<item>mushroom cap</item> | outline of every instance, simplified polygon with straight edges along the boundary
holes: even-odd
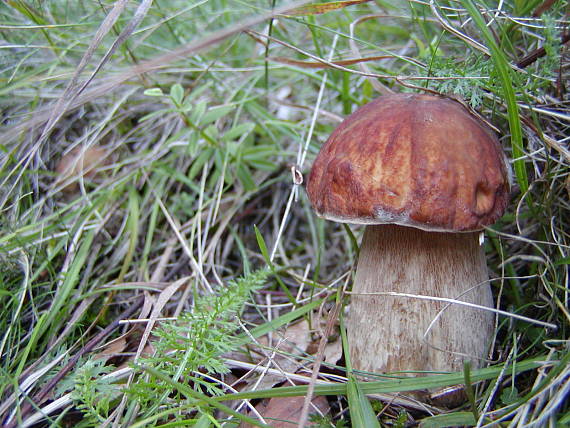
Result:
[[[505,212],[510,185],[510,168],[496,136],[488,126],[457,101],[437,96],[412,94],[395,94],[382,96],[358,109],[343,121],[322,147],[313,165],[308,181],[307,189],[310,201],[317,215],[333,221],[361,224],[397,224],[432,231],[446,231],[453,232],[478,230],[495,222]]]

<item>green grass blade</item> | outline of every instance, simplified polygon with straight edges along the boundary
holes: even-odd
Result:
[[[268,427],[268,425],[262,423],[257,420],[235,411],[227,406],[220,403],[213,398],[194,390],[188,385],[175,381],[152,367],[142,366],[140,369],[159,379],[173,387],[187,397],[204,403],[225,413],[233,416],[244,422],[260,427]]]
[[[463,4],[468,11],[475,24],[480,31],[491,52],[491,56],[501,81],[504,99],[507,105],[508,119],[511,135],[511,142],[512,152],[514,159],[514,170],[517,181],[523,194],[527,192],[529,185],[524,159],[522,128],[519,113],[513,82],[516,82],[517,77],[511,68],[505,55],[496,43],[493,35],[487,25],[475,3],[471,0],[462,0]]]
[[[471,412],[456,412],[454,413],[437,415],[432,417],[426,418],[420,421],[420,428],[443,428],[453,426],[471,426],[476,425],[477,421]]]
[[[349,375],[347,386],[347,396],[349,405],[351,421],[353,426],[374,428],[375,427],[380,428],[380,425],[373,410],[369,400],[362,392],[356,379],[351,375]]]
[[[364,382],[359,385],[363,394],[404,392],[450,386],[460,384],[464,381],[464,372],[450,374],[400,378],[373,382]],[[296,386],[294,387],[284,387],[225,395],[215,398],[221,401],[232,399],[246,399],[280,396],[279,397],[305,395],[308,386]],[[502,369],[502,364],[471,372],[471,380],[475,382],[492,379],[498,376]],[[317,385],[314,390],[316,395],[347,395],[347,385],[343,383],[329,385]],[[520,362],[513,366],[512,374],[521,373],[541,367],[546,356],[539,357]]]

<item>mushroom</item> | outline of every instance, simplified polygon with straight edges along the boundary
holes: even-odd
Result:
[[[366,225],[353,286],[347,326],[351,361],[354,369],[371,372],[428,371],[460,371],[465,360],[470,360],[473,367],[481,367],[491,345],[494,328],[492,312],[449,302],[417,297],[422,296],[457,300],[487,307],[494,306],[483,248],[479,241],[480,231],[497,220],[503,214],[508,201],[510,170],[497,138],[487,125],[456,100],[431,95],[395,94],[383,96],[361,107],[343,121],[322,147],[312,167],[307,186],[308,195],[316,214],[328,220]]]

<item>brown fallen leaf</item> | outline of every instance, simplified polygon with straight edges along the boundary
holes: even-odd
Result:
[[[271,57],[268,59],[280,63],[297,66],[303,68],[331,68],[330,64],[323,63],[316,61],[310,61],[296,60],[291,58],[283,57]],[[385,55],[383,56],[374,56],[363,58],[358,58],[342,60],[332,61],[329,63],[336,65],[345,66],[371,61],[376,61],[384,59],[393,59],[395,56]]]
[[[121,336],[111,341],[102,347],[102,348],[99,352],[95,353],[94,358],[97,359],[103,359],[107,360],[125,351],[127,344],[127,340],[125,336]]]
[[[296,427],[300,419],[301,414],[305,397],[300,396],[294,397],[274,397],[268,400],[264,400],[256,406],[256,409],[270,426],[274,428],[291,428]],[[310,414],[314,414],[319,411],[325,416],[330,410],[327,400],[324,396],[317,396],[312,400],[312,404]],[[249,428],[254,426],[251,424],[242,423],[239,428]],[[308,426],[317,425],[309,423]]]
[[[88,147],[80,146],[75,148],[61,158],[57,164],[55,171],[57,175],[56,185],[70,182],[62,188],[63,192],[69,194],[76,192],[79,187],[77,179],[81,177],[85,180],[95,180],[98,176],[98,169],[108,164],[110,160],[105,150],[96,144]]]
[[[324,353],[324,362],[331,364],[336,365],[339,360],[341,359],[343,350],[342,347],[342,342],[340,336],[336,340],[327,342],[325,346]]]
[[[283,338],[286,340],[282,350],[296,354],[300,354],[306,350],[311,340],[309,324],[304,318],[302,321],[288,326],[283,334]]]
[[[292,16],[310,15],[321,14],[354,5],[370,2],[372,0],[347,0],[343,1],[339,1],[326,3],[320,3],[303,6],[294,9],[287,12],[286,14]]]
[[[286,329],[278,334],[274,334],[273,343],[269,344],[267,336],[263,336],[258,339],[258,343],[263,347],[274,348],[278,351],[273,355],[270,349],[260,349],[255,346],[250,346],[251,354],[260,358],[253,363],[261,362],[263,365],[268,356],[272,354],[272,359],[271,368],[276,368],[285,373],[296,373],[304,364],[304,360],[297,357],[302,357],[307,349],[311,340],[311,336],[308,322],[305,320],[288,326]],[[282,382],[286,379],[286,375],[263,374],[261,380],[257,374],[256,374],[247,378],[246,382],[250,385],[255,385],[257,389],[268,389]]]

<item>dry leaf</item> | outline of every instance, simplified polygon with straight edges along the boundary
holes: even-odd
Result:
[[[292,59],[284,57],[270,57],[269,59],[276,62],[291,65],[297,66],[301,68],[331,68],[330,65],[322,62],[314,61],[305,61]],[[385,59],[393,59],[395,56],[386,55],[384,56],[374,56],[362,58],[357,58],[342,60],[334,61],[330,61],[330,63],[335,65],[342,66],[346,66],[360,63],[364,62],[375,61]]]
[[[124,352],[127,346],[127,340],[125,336],[121,336],[105,345],[101,351],[96,353],[94,356],[95,359],[104,359],[106,360],[115,356],[120,353]]]
[[[286,373],[295,373],[304,363],[304,361],[294,357],[303,355],[307,349],[311,341],[311,337],[309,329],[309,325],[306,320],[302,320],[301,322],[288,326],[283,333],[274,335],[274,342],[270,345],[278,349],[273,358],[269,368],[278,369]],[[255,385],[257,389],[268,389],[285,380],[285,376],[266,374],[261,379],[256,375],[247,378],[246,382],[250,385]],[[266,357],[272,354],[271,350],[266,348],[260,351],[256,351],[255,347],[251,347],[254,354],[260,356],[259,361],[252,361],[255,363],[267,364]],[[263,336],[258,339],[259,344],[263,346],[269,346],[267,336]]]
[[[339,360],[341,359],[343,350],[342,349],[342,342],[340,336],[333,342],[327,342],[324,351],[324,361],[327,363],[336,365]]]
[[[98,168],[107,164],[109,161],[105,150],[96,144],[88,147],[78,147],[72,150],[60,159],[56,167],[57,180],[55,184],[59,184],[70,181],[73,178],[80,178],[94,180],[97,176]],[[65,193],[72,193],[78,190],[78,183],[75,180],[67,185],[61,190]]]
[[[269,425],[274,428],[292,428],[297,426],[299,422],[305,398],[302,396],[294,397],[274,397],[268,400],[264,400],[256,406],[256,410],[260,413]],[[317,413],[316,407],[323,414],[327,414],[330,410],[327,400],[324,396],[318,396],[313,399],[309,414]],[[242,423],[239,428],[248,428],[253,427],[253,425]],[[317,425],[309,423],[308,426]]]
[[[274,334],[274,337],[272,347],[279,343],[278,347],[279,351],[296,355],[300,355],[306,351],[308,346],[311,342],[311,338],[308,321],[303,320],[302,321],[288,326],[284,332],[278,334]],[[258,342],[262,345],[269,346],[267,336],[263,336],[258,339]]]
[[[291,325],[287,328],[283,335],[287,345],[282,349],[285,351],[298,354],[306,350],[311,340],[310,332],[309,327],[307,320],[303,319],[301,322]]]
[[[372,0],[347,0],[345,1],[341,1],[325,3],[320,3],[299,7],[287,12],[287,15],[293,16],[321,14],[354,5],[365,3]]]

